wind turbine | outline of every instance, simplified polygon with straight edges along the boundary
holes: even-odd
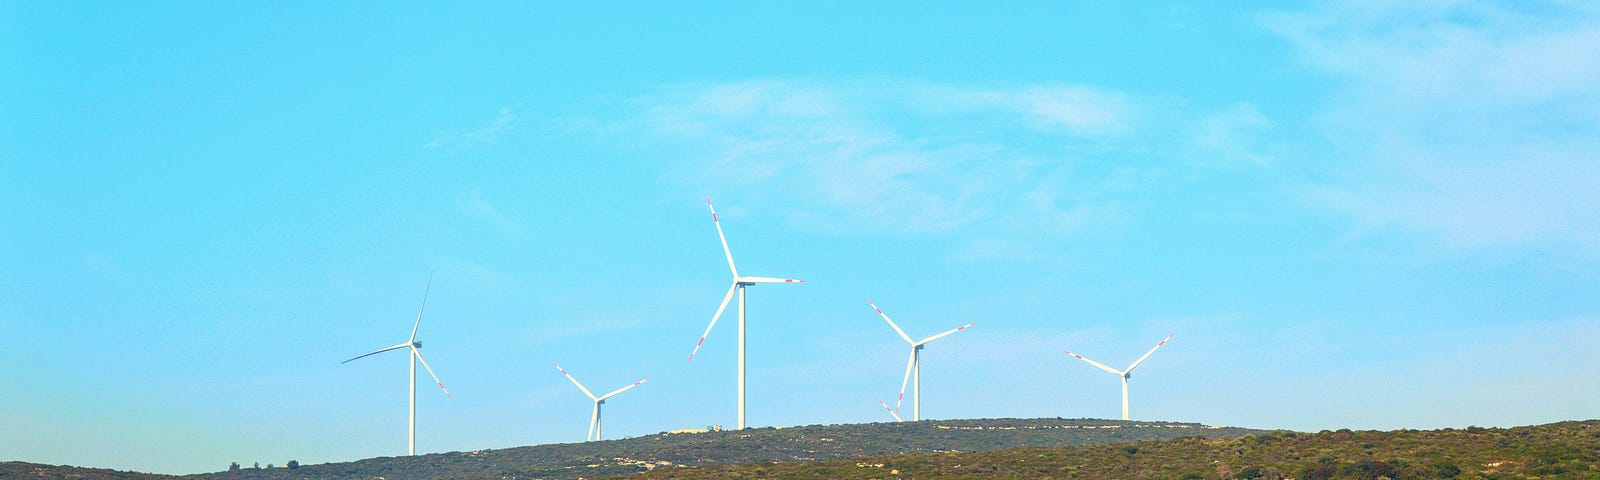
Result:
[[[1064,351],[1066,354],[1090,364],[1107,372],[1121,377],[1122,391],[1122,420],[1129,420],[1128,393],[1128,379],[1131,378],[1131,372],[1174,336],[1175,332],[1162,340],[1152,349],[1128,366],[1126,370],[1120,371],[1068,351]]]
[[[628,390],[648,381],[649,377],[601,396],[596,397],[557,363],[551,363],[587,396],[594,402],[594,406],[589,429],[586,441],[593,440],[597,441],[601,439],[601,407],[605,402],[605,400],[622,392]]]
[[[689,356],[688,361],[692,360],[718,320],[736,291],[739,297],[738,316],[739,320],[737,350],[737,429],[744,429],[746,425],[746,367],[746,301],[745,288],[760,283],[804,283],[804,280],[781,278],[750,276],[741,276],[736,268],[718,219],[711,201],[708,196],[707,201],[733,277],[732,284],[707,328]]]
[[[918,341],[914,341],[874,304],[868,299],[869,305],[892,327],[899,336],[911,346],[911,351],[896,406],[891,412],[899,420],[897,413],[903,400],[905,388],[909,380],[913,387],[913,421],[920,421],[920,352],[927,343],[973,326],[974,322],[956,328]]]
[[[350,362],[357,359],[396,349],[409,348],[410,366],[410,392],[408,448],[408,455],[415,455],[416,395],[416,365],[419,360],[449,399],[454,397],[444,387],[420,353],[422,343],[416,340],[418,330],[428,295],[431,290],[431,274],[423,301],[409,340],[405,343],[385,348],[345,360],[341,364]]]

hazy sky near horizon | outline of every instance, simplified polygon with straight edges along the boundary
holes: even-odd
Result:
[[[753,427],[888,421],[908,348],[866,304],[869,298],[918,339],[974,320],[978,324],[924,350],[924,417],[1118,417],[1118,380],[1061,353],[1066,349],[1121,368],[1173,331],[1177,335],[1132,377],[1132,418],[1299,430],[1508,426],[1597,417],[1600,379],[1600,9],[1587,2],[1335,2],[1265,7],[1256,2],[934,2],[633,2],[606,5],[509,2],[446,4],[0,1],[0,386],[0,459],[187,474],[249,464],[320,463],[405,453],[407,360],[398,351],[342,365],[342,359],[406,341],[431,271],[434,278],[418,339],[454,399],[419,381],[418,451],[445,452],[583,440],[591,404],[549,364],[556,360],[596,392],[653,379],[606,403],[608,438],[735,422],[732,306],[692,364],[684,362],[731,280],[704,198],[713,198],[741,274],[806,278],[806,284],[750,288],[749,420]]]

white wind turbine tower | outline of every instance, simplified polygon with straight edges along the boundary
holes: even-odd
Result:
[[[973,326],[974,322],[956,328],[918,341],[914,341],[874,304],[869,300],[869,304],[895,331],[899,336],[911,346],[911,351],[896,406],[891,412],[899,421],[900,417],[896,414],[902,403],[907,382],[910,381],[913,387],[913,421],[920,421],[920,352],[925,345],[935,340]]]
[[[692,360],[718,320],[736,291],[739,297],[738,316],[739,322],[737,348],[737,429],[744,429],[746,425],[745,401],[746,395],[746,304],[745,288],[760,283],[803,283],[804,280],[781,278],[749,276],[741,276],[736,268],[718,219],[708,196],[707,201],[733,277],[732,284],[707,328],[689,356],[688,361]]]
[[[427,289],[409,340],[405,343],[385,348],[345,360],[342,364],[361,358],[392,350],[409,348],[410,366],[410,392],[408,448],[408,455],[415,455],[416,413],[416,364],[420,361],[447,397],[454,398],[444,387],[420,353],[421,342],[416,340],[418,330],[428,295],[431,290],[431,274]]]
[[[608,398],[647,382],[649,377],[601,396],[597,397],[593,394],[558,364],[554,362],[552,364],[587,396],[594,402],[589,431],[585,441],[592,440],[596,441],[601,440],[601,407]]]
[[[1066,354],[1090,364],[1107,372],[1121,377],[1122,391],[1122,420],[1129,420],[1128,393],[1128,379],[1131,378],[1131,372],[1152,354],[1174,336],[1175,332],[1162,340],[1154,347],[1145,354],[1128,366],[1126,370],[1120,371],[1068,351],[1064,351]]]

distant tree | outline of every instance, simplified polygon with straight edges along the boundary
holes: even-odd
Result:
[[[241,469],[240,465],[236,462],[231,462],[228,468],[229,472],[237,471]]]
[[[269,463],[266,468],[269,469],[275,468],[274,467],[274,465]]]
[[[259,462],[254,462],[253,467],[255,469],[260,469],[260,465]]]
[[[300,465],[298,461],[294,460],[290,460],[286,465],[288,469],[295,469],[299,468]]]

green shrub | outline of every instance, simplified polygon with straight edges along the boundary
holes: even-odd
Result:
[[[1432,465],[1432,475],[1439,478],[1455,478],[1461,474],[1461,470],[1451,461],[1446,460],[1437,462]]]

